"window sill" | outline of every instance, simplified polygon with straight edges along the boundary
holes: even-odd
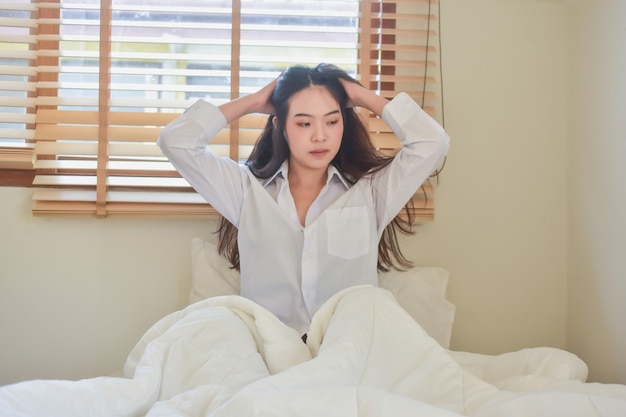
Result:
[[[35,174],[34,165],[34,146],[31,144],[0,144],[0,186],[31,187]]]

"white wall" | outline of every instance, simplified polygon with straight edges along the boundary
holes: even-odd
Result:
[[[570,223],[569,290],[567,346],[590,364],[590,379],[626,383],[626,325],[624,319],[626,312],[626,164],[626,3],[622,0],[597,0],[577,4],[572,11],[571,37],[575,52],[572,58],[573,75],[571,89],[572,120],[570,133],[569,178]]]
[[[437,220],[420,228],[417,236],[402,240],[406,253],[420,265],[441,265],[452,272],[448,295],[458,307],[452,345],[453,349],[495,353],[542,345],[566,347],[567,197],[566,161],[568,85],[567,35],[565,5],[555,2],[480,0],[447,0],[442,3],[446,126],[454,141],[437,195]],[[59,219],[30,217],[31,190],[0,187],[0,384],[37,377],[76,378],[110,373],[120,369],[126,354],[148,326],[164,315],[184,305],[189,285],[189,244],[192,236],[209,236],[214,224],[199,220]]]
[[[88,219],[35,218],[30,215],[31,189],[0,188],[0,338],[0,383],[32,378],[76,378],[106,374],[120,369],[126,356],[142,334],[157,320],[166,314],[185,305],[188,295],[190,274],[189,245],[192,236],[210,236],[210,223],[194,220],[108,219]]]

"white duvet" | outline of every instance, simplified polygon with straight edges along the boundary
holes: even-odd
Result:
[[[125,378],[102,377],[77,381],[28,381],[0,388],[0,417],[39,416],[43,417],[136,416],[325,416],[475,416],[479,417],[584,416],[626,417],[626,385],[592,384],[573,379],[519,372],[505,378],[496,377],[499,367],[524,366],[507,363],[504,356],[494,369],[477,368],[462,355],[445,350],[401,309],[388,291],[371,287],[356,287],[341,292],[327,302],[315,316],[305,345],[298,334],[285,326],[267,311],[250,301],[238,296],[217,297],[199,302],[163,318],[146,333],[129,355],[124,370]]]

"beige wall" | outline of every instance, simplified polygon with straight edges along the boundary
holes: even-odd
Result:
[[[567,210],[566,193],[567,54],[566,20],[563,5],[555,2],[449,0],[442,2],[444,87],[447,128],[453,141],[447,166],[443,174],[437,197],[437,219],[415,242],[416,254],[426,262],[443,265],[452,272],[450,295],[457,305],[456,325],[453,340],[453,348],[493,353],[529,346],[544,345],[565,347]]]
[[[201,221],[133,219],[68,219],[34,218],[30,215],[31,191],[27,189],[0,188],[0,338],[0,384],[29,378],[77,378],[106,374],[120,370],[126,356],[148,327],[165,314],[184,306],[188,295],[190,272],[190,241],[193,236],[210,236],[209,225]]]
[[[538,345],[566,347],[568,217],[567,186],[568,105],[569,101],[568,16],[565,3],[524,0],[512,1],[445,0],[442,4],[446,125],[454,141],[437,193],[437,220],[422,227],[417,236],[402,240],[406,253],[420,265],[441,265],[452,272],[448,295],[458,307],[452,348],[493,354]],[[0,188],[0,384],[31,378],[79,378],[111,373],[120,369],[127,353],[145,330],[160,317],[184,305],[189,287],[191,236],[209,236],[214,224],[200,220],[56,219],[30,217],[29,210],[31,193],[28,189]],[[582,339],[588,329],[580,328]]]
[[[569,150],[569,283],[567,341],[567,347],[589,363],[591,379],[626,383],[626,204],[626,2],[622,0],[596,0],[592,2],[581,2],[572,9],[571,40],[575,46],[572,61],[570,145]]]

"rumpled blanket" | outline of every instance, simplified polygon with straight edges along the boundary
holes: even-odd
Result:
[[[124,377],[100,377],[76,381],[36,380],[0,387],[0,417],[81,417],[250,416],[297,417],[301,416],[350,417],[408,416],[543,417],[626,417],[626,385],[586,383],[537,375],[520,375],[498,382],[488,382],[464,367],[420,327],[397,303],[391,293],[379,288],[361,286],[347,289],[333,296],[315,315],[305,344],[298,333],[283,324],[269,312],[250,300],[237,296],[217,297],[201,301],[163,318],[147,331],[128,356],[124,369]]]

